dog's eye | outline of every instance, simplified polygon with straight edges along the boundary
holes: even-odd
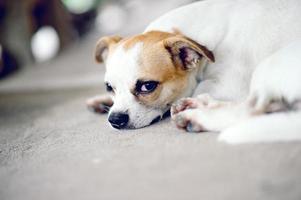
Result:
[[[158,86],[158,82],[156,81],[145,81],[147,82],[142,82],[137,84],[136,90],[138,93],[145,94],[153,92],[157,87]]]
[[[112,92],[113,91],[113,87],[108,83],[105,83],[106,87],[106,89],[108,92]]]

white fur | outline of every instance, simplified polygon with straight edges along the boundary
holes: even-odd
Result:
[[[290,104],[301,100],[301,86],[300,82],[301,68],[301,42],[296,41],[301,38],[301,0],[207,0],[185,6],[170,12],[156,20],[147,27],[146,31],[155,30],[171,32],[177,28],[181,33],[207,47],[214,52],[216,62],[207,65],[202,81],[198,86],[194,95],[208,93],[216,99],[237,102],[244,101],[249,95],[249,99],[256,99],[255,110],[263,108],[273,100],[285,99]],[[241,110],[236,107],[217,110],[210,114],[197,115],[201,110],[184,111],[184,117],[196,116],[201,122],[203,127],[210,126],[209,130],[225,131],[221,134],[220,139],[229,143],[283,141],[301,139],[301,115],[299,110],[294,113],[284,113],[253,117],[249,114],[246,118],[235,117],[235,113],[246,113],[248,103],[246,99],[245,106]],[[293,44],[287,48],[287,44]]]
[[[280,99],[284,97],[289,104],[292,104],[294,101],[301,100],[301,81],[300,77],[301,73],[301,37],[300,40],[297,40],[273,54],[266,59],[259,65],[257,67],[253,74],[251,84],[250,98],[258,97],[258,102],[262,102],[262,104],[268,103],[271,99],[275,100]],[[261,107],[265,105],[257,105]]]
[[[255,97],[257,101],[254,109],[261,109],[268,105],[272,101],[276,101],[284,98],[288,104],[292,105],[296,104],[296,110],[288,113],[279,113],[266,116],[261,116],[250,119],[231,127],[222,132],[219,139],[226,142],[231,143],[258,142],[284,141],[297,140],[301,140],[301,113],[299,109],[301,98],[301,83],[300,79],[301,71],[301,39],[280,50],[262,62],[255,70],[251,83],[251,91],[249,99],[254,99]]]
[[[106,64],[106,68],[105,81],[110,83],[113,87],[116,94],[112,96],[114,103],[109,112],[109,114],[115,112],[127,112],[130,120],[128,124],[128,128],[140,128],[149,125],[153,119],[164,114],[165,110],[151,108],[144,106],[136,101],[134,96],[130,90],[135,87],[136,81],[140,78],[138,75],[139,71],[138,60],[139,54],[142,48],[143,43],[137,43],[134,47],[130,48],[126,52],[122,45],[117,48],[114,53],[107,58]]]
[[[297,113],[279,113],[271,115],[265,116],[260,116],[240,123],[234,126],[232,126],[224,130],[220,135],[218,139],[225,142],[232,144],[248,143],[255,142],[268,142],[291,141],[301,141],[301,113],[299,112]]]
[[[153,107],[146,106],[137,101],[131,91],[135,86],[137,80],[141,78],[141,71],[138,70],[142,69],[139,61],[140,53],[142,52],[143,42],[138,42],[132,47],[126,50],[122,45],[118,46],[112,54],[108,55],[106,62],[105,82],[108,82],[114,89],[115,94],[112,97],[114,104],[110,109],[109,114],[117,112],[124,112],[128,113],[129,117],[129,122],[127,128],[139,128],[147,126],[152,122],[155,118],[163,116],[165,112],[169,110],[170,106],[165,105],[160,107],[152,106]],[[190,71],[190,76],[188,77],[186,89],[179,94],[178,98],[186,97],[192,95],[198,81],[198,70]],[[166,82],[160,94],[160,99],[166,99],[170,96],[172,96],[174,91],[168,85]],[[88,104],[95,101],[95,98],[88,101]],[[204,65],[204,62],[200,62],[199,65]]]
[[[208,65],[204,75],[205,79],[205,84],[200,84],[195,94],[208,93],[217,99],[230,100],[240,100],[245,98],[248,94],[250,81],[255,67],[265,58],[274,52],[300,37],[301,37],[301,24],[299,19],[301,18],[301,1],[297,0],[208,0],[195,3],[179,8],[168,13],[156,20],[147,27],[145,31],[158,30],[171,32],[176,28],[185,35],[205,46],[214,52],[216,62]]]

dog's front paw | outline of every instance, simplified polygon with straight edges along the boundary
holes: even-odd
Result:
[[[86,104],[89,110],[90,110],[97,113],[107,113],[112,105],[113,105],[113,101],[111,97],[107,95],[100,95],[87,99]]]
[[[195,98],[185,98],[181,99],[172,105],[171,110],[171,115],[175,115],[183,111],[188,109],[201,108],[213,108],[217,107],[222,103],[214,99],[208,94],[202,94],[200,95],[199,95]]]
[[[172,116],[177,114],[185,110],[190,109],[197,108],[198,106],[198,104],[197,99],[193,98],[185,98],[181,99],[172,105],[171,110],[171,114]]]
[[[291,105],[289,105],[284,99],[277,97],[273,97],[275,96],[268,94],[270,93],[263,93],[256,92],[258,93],[252,93],[247,100],[247,103],[251,109],[251,113],[254,115],[260,115],[265,113],[269,113],[280,112],[286,111],[290,109]]]
[[[213,99],[207,94],[202,94],[204,95],[200,95],[196,98],[185,98],[181,99],[172,105],[171,110],[171,116],[177,127],[183,129],[187,130],[189,132],[198,132],[205,131],[205,130],[199,120],[199,116],[198,115],[201,109],[208,107],[209,103]]]
[[[213,109],[218,108],[227,104],[229,103],[227,102],[214,99],[214,98],[210,95],[206,93],[198,95],[196,99],[197,99],[199,107],[204,108]]]
[[[224,121],[228,121],[220,118],[226,114],[224,114],[229,108],[232,104],[231,102],[221,101],[213,99],[210,95],[206,94],[203,94],[196,97],[198,98],[188,98],[182,99],[177,102],[172,106],[171,111],[171,116],[177,127],[187,130],[189,132],[215,131],[219,131],[222,125],[215,123],[220,120],[224,122]]]
[[[172,119],[178,128],[184,129],[189,132],[197,132],[206,131],[202,125],[199,120],[198,111],[198,109],[192,109],[190,110],[186,110],[172,116]]]

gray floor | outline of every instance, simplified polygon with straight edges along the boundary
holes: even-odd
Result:
[[[175,128],[168,119],[147,128],[129,131],[117,131],[110,128],[104,115],[98,115],[88,112],[84,104],[85,98],[103,91],[102,81],[104,68],[94,64],[91,53],[99,33],[93,32],[82,42],[78,44],[53,61],[35,66],[8,79],[0,82],[0,200],[20,199],[24,200],[83,199],[169,199],[244,200],[258,199],[267,200],[286,199],[301,200],[301,143],[269,144],[230,146],[216,141],[217,134],[212,133],[198,134],[188,134]]]

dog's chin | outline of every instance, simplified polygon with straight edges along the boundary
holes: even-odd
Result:
[[[139,129],[147,127],[156,123],[160,121],[161,121],[161,116],[158,116],[154,118],[150,123],[142,124],[137,124],[133,125],[135,124],[130,124],[122,129],[125,129],[123,130]]]

